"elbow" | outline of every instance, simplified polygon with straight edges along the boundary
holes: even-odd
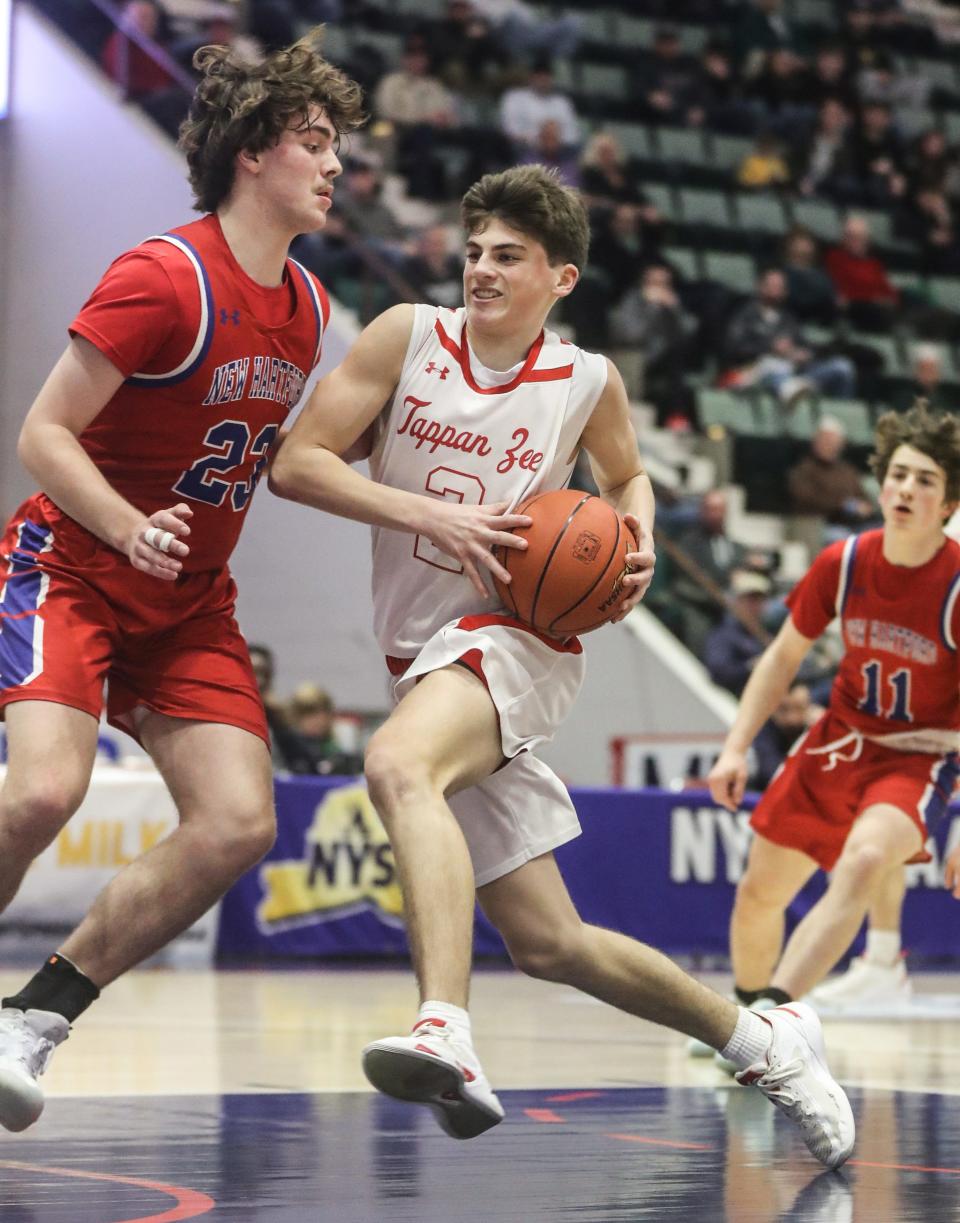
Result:
[[[283,499],[294,499],[292,482],[289,468],[290,464],[282,454],[278,454],[273,460],[270,465],[267,478],[268,487],[271,493]]]
[[[22,428],[18,437],[16,449],[18,460],[24,468],[34,479],[39,479],[34,466],[34,459],[37,452],[33,431],[28,421]]]

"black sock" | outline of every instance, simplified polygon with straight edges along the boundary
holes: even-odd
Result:
[[[18,994],[2,999],[2,1006],[26,1011],[32,1009],[50,1011],[61,1015],[71,1024],[100,996],[100,989],[68,960],[58,952],[50,956],[39,972],[32,978]]]
[[[778,1005],[783,1005],[792,1001],[791,995],[781,989],[774,987],[768,987],[758,992],[758,997],[768,998],[772,1000]]]
[[[742,1006],[749,1007],[764,992],[759,990],[745,990],[738,986],[734,986],[734,992],[736,999]]]

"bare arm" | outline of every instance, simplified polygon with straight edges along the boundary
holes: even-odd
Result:
[[[358,444],[392,395],[399,380],[413,324],[413,306],[399,305],[383,313],[367,327],[339,367],[321,380],[273,460],[269,477],[270,487],[277,495],[361,522],[426,536],[440,549],[463,564],[465,572],[480,593],[488,595],[477,566],[486,567],[507,582],[510,576],[489,551],[496,544],[524,548],[527,542],[509,532],[515,527],[530,525],[528,516],[502,513],[506,505],[463,505],[378,484],[351,468],[345,458],[358,453]]]
[[[622,619],[642,598],[652,580],[655,560],[653,542],[655,506],[653,491],[639,452],[636,433],[629,414],[629,404],[622,378],[609,359],[607,384],[583,432],[581,442],[589,457],[593,474],[601,496],[625,517],[637,540],[637,549],[628,554],[627,561],[632,570],[624,579],[625,598],[614,621]]]
[[[727,737],[721,754],[709,775],[708,782],[714,800],[732,811],[737,810],[742,799],[747,779],[746,754],[757,733],[787,692],[805,656],[813,643],[799,632],[788,617],[775,638],[760,657],[742,694],[737,715]]]
[[[18,442],[18,457],[46,494],[62,510],[110,546],[126,554],[136,568],[168,580],[175,579],[190,548],[177,537],[190,534],[186,521],[193,512],[183,503],[148,516],[128,502],[106,480],[79,443],[79,436],[103,409],[123,382],[123,374],[91,342],[75,336],[56,364],[27,414]],[[169,551],[161,551],[143,538],[152,527],[176,537],[166,541]]]

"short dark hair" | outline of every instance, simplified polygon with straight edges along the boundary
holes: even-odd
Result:
[[[875,450],[870,460],[870,466],[877,479],[883,482],[893,455],[900,445],[909,445],[933,460],[945,472],[945,502],[950,503],[960,501],[960,419],[949,413],[935,414],[931,412],[927,401],[921,398],[916,400],[913,407],[906,413],[886,412],[877,422]]]
[[[322,107],[339,135],[355,130],[364,120],[360,87],[320,54],[323,27],[318,25],[292,46],[276,50],[257,63],[246,61],[226,46],[208,45],[197,50],[192,62],[201,74],[187,118],[180,127],[179,144],[187,159],[197,209],[207,212],[215,211],[229,195],[234,183],[236,155],[244,149],[255,153],[277,144],[292,119],[306,119],[311,107]]]
[[[542,245],[551,265],[571,263],[582,273],[587,261],[590,233],[587,213],[580,194],[572,188],[562,185],[557,171],[538,164],[530,164],[483,176],[467,190],[461,202],[461,220],[467,235],[482,232],[493,218],[497,218],[512,228],[534,239]]]

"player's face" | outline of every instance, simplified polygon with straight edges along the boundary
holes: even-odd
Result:
[[[531,237],[511,228],[494,217],[483,231],[470,235],[467,242],[463,280],[465,305],[471,327],[487,331],[534,324],[539,326],[558,297],[566,296],[577,282],[578,274],[573,264],[551,265],[543,246]]]
[[[886,528],[926,535],[941,528],[949,509],[945,497],[945,472],[931,457],[904,443],[894,451],[884,478],[879,499]]]
[[[334,180],[343,170],[337,154],[338,137],[331,121],[323,110],[313,107],[305,120],[292,119],[277,144],[258,155],[260,179],[267,206],[282,226],[294,234],[313,232],[324,227],[332,202]]]

